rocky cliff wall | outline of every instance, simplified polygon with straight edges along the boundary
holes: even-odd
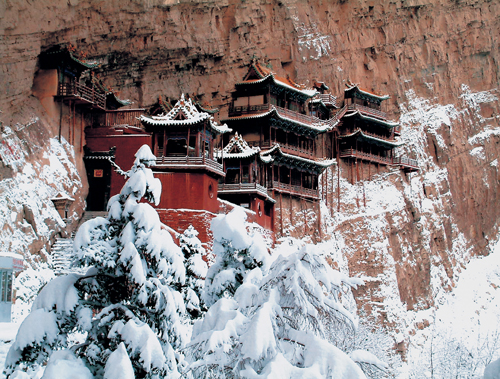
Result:
[[[360,297],[362,306],[396,327],[412,328],[401,313],[405,310],[421,309],[433,305],[439,292],[453,287],[458,272],[471,256],[488,253],[489,243],[497,238],[500,212],[498,163],[500,134],[498,116],[500,4],[496,1],[438,0],[356,0],[338,1],[310,0],[140,1],[56,0],[35,2],[6,0],[0,3],[1,54],[0,59],[0,106],[3,125],[25,124],[30,117],[44,114],[43,108],[31,94],[39,53],[52,45],[70,42],[100,64],[99,74],[106,84],[120,91],[121,97],[132,99],[138,107],[152,105],[160,95],[176,98],[184,91],[226,109],[229,94],[235,82],[241,79],[251,58],[256,57],[270,63],[276,72],[289,75],[298,82],[309,83],[316,79],[326,81],[334,94],[341,94],[347,78],[370,90],[391,95],[386,110],[395,118],[401,118],[406,145],[402,152],[419,159],[421,171],[407,176],[398,170],[381,173],[372,180],[351,184],[345,180],[345,167],[340,167],[341,180],[336,181],[337,170],[330,174],[330,188],[336,191],[337,181],[341,187],[340,213],[333,207],[324,207],[324,222],[336,244],[343,244],[352,274],[373,277]],[[57,124],[47,116],[47,136],[56,134]],[[32,161],[38,156],[28,154]]]

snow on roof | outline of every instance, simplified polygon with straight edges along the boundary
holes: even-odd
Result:
[[[247,142],[243,138],[243,137],[236,132],[235,135],[223,149],[223,158],[247,158],[257,154],[261,151],[259,147],[250,147]],[[235,150],[238,152],[230,152]]]
[[[9,252],[0,251],[0,257],[6,257],[18,259],[20,260],[24,260],[24,258],[21,254]]]
[[[357,129],[357,130],[350,134],[344,135],[339,136],[339,138],[345,138],[354,136],[360,134],[363,138],[371,140],[378,142],[395,147],[403,146],[406,143],[402,141],[395,141],[397,140],[391,141],[382,138],[378,138],[375,136],[364,133],[361,129]]]
[[[70,197],[71,196],[65,195],[67,194],[57,193],[59,194],[55,197],[51,198],[51,201],[58,200],[62,200],[75,201],[75,199]]]
[[[245,79],[241,82],[236,83],[235,85],[253,84],[262,83],[270,78],[276,85],[289,89],[293,91],[301,93],[308,97],[312,97],[319,92],[315,89],[306,89],[305,86],[300,85],[292,81],[289,77],[285,78],[278,76],[268,68],[263,66],[258,62],[253,62],[250,67],[249,73],[253,68],[260,78],[260,79]]]
[[[358,110],[355,111],[350,113],[345,114],[343,117],[351,117],[355,115],[359,115],[363,120],[370,121],[388,126],[388,127],[393,128],[399,125],[399,123],[397,122],[389,121],[371,117],[364,115]]]
[[[150,117],[142,115],[138,118],[142,122],[150,125],[161,126],[188,126],[197,124],[206,120],[208,120],[211,128],[218,133],[223,134],[232,130],[225,124],[220,125],[214,120],[213,116],[206,112],[200,112],[193,103],[191,99],[186,100],[183,93],[180,100],[175,105],[166,115],[156,116],[150,116]]]
[[[222,121],[241,120],[245,120],[262,118],[272,114],[278,117],[283,120],[287,120],[303,127],[320,133],[325,132],[331,129],[330,125],[326,122],[308,123],[302,122],[289,117],[288,118],[286,113],[281,114],[279,108],[277,108],[273,105],[271,105],[271,109],[269,111],[257,114],[249,115],[235,116],[229,117]]]
[[[390,96],[388,95],[379,95],[371,92],[364,89],[360,88],[358,84],[354,84],[350,82],[348,82],[347,84],[346,82],[347,89],[346,87],[345,92],[351,91],[352,90],[356,90],[359,92],[368,96],[377,98],[381,100],[386,100],[390,98]]]
[[[273,155],[275,154],[291,160],[299,161],[305,163],[309,165],[318,167],[322,169],[326,168],[336,163],[335,159],[327,159],[319,161],[309,159],[293,155],[288,154],[283,152],[278,143],[272,147],[272,148],[261,153],[261,157],[263,161],[267,161],[270,162],[274,161]]]

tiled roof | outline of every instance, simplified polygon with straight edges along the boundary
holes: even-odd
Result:
[[[278,76],[268,68],[261,65],[257,62],[253,62],[251,66],[260,77],[260,79],[246,79],[241,82],[234,84],[237,85],[252,84],[261,83],[270,78],[276,85],[301,93],[307,97],[311,97],[318,93],[316,89],[306,89],[305,86],[300,85],[294,82],[289,78],[285,78]]]
[[[139,118],[141,122],[149,125],[158,126],[188,126],[197,124],[206,120],[208,120],[211,128],[218,133],[225,133],[231,130],[226,124],[219,125],[209,113],[205,112],[200,112],[192,102],[191,99],[185,99],[184,94],[182,94],[181,98],[169,112],[165,115],[148,117],[143,115]]]
[[[307,123],[294,119],[290,117],[287,117],[286,113],[281,114],[279,109],[271,105],[271,109],[269,111],[257,114],[245,115],[229,117],[222,121],[244,120],[257,119],[265,117],[269,115],[274,115],[280,119],[286,120],[306,129],[308,129],[317,134],[325,132],[331,129],[330,125],[326,121],[324,122]]]
[[[339,136],[339,138],[346,138],[356,136],[360,136],[365,139],[371,140],[379,144],[388,145],[392,147],[397,147],[401,146],[405,143],[401,141],[390,141],[382,138],[378,138],[372,135],[367,134],[362,131],[363,130],[357,129],[356,131],[350,134],[344,135]]]
[[[355,111],[350,113],[346,113],[343,117],[345,118],[350,117],[357,115],[362,119],[366,121],[371,121],[375,123],[382,124],[390,128],[398,127],[399,123],[398,122],[394,122],[371,117],[363,115],[359,110]]]
[[[381,100],[386,100],[390,98],[390,96],[388,95],[379,95],[359,87],[358,84],[354,84],[350,82],[348,82],[347,84],[346,82],[347,89],[346,87],[345,92],[351,91],[352,90],[356,90],[361,93],[369,96],[377,98]]]
[[[336,161],[332,159],[324,160],[318,160],[318,161],[305,158],[289,154],[283,153],[278,143],[270,149],[260,153],[262,160],[266,162],[270,162],[274,161],[276,156],[282,157],[289,161],[293,161],[297,162],[297,166],[304,166],[311,168],[315,167],[317,171],[322,171],[326,168],[336,163]]]
[[[247,142],[243,138],[243,137],[236,132],[235,135],[223,149],[223,158],[247,158],[257,154],[261,151],[259,147],[250,147]],[[237,153],[230,151],[237,150]]]

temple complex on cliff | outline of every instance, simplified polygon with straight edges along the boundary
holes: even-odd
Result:
[[[255,61],[250,64],[247,72],[232,92],[227,115],[220,123],[215,121],[218,110],[194,101],[184,94],[175,103],[160,99],[148,112],[143,108],[131,108],[128,101],[119,99],[115,91],[108,88],[92,71],[97,66],[77,57],[71,47],[44,52],[40,57],[40,68],[34,83],[34,88],[46,109],[60,120],[60,134],[76,147],[83,150],[89,186],[87,211],[104,211],[110,197],[118,193],[125,182],[124,170],[132,166],[135,152],[144,144],[148,144],[158,160],[153,174],[162,181],[163,192],[157,208],[161,221],[180,233],[191,224],[197,229],[203,242],[209,241],[209,223],[215,215],[237,206],[245,208],[251,221],[278,237],[288,235],[288,225],[300,227],[305,235],[321,238],[320,203],[322,199],[328,200],[328,180],[321,180],[325,170],[333,174],[334,169],[353,183],[367,179],[384,167],[398,167],[407,172],[418,170],[417,161],[395,155],[394,149],[403,143],[397,139],[401,134],[399,123],[388,120],[382,109],[383,101],[390,97],[375,94],[349,82],[341,100],[329,93],[326,83],[316,82],[309,88],[277,75],[269,68]]]

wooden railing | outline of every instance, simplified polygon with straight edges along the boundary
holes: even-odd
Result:
[[[270,104],[258,104],[260,105],[240,106],[231,106],[229,110],[229,116],[238,116],[240,115],[256,113],[270,110]]]
[[[327,104],[331,104],[335,106],[336,104],[336,97],[335,97],[330,94],[318,94],[317,96],[320,98],[323,103]]]
[[[357,131],[361,131],[364,135],[372,137],[378,139],[390,142],[396,142],[393,137],[388,137],[379,135],[374,133],[368,132],[359,128],[355,128],[357,129],[346,130],[347,133],[343,133],[342,135],[351,134]]]
[[[58,96],[65,97],[76,97],[86,101],[102,109],[106,109],[106,95],[92,87],[89,87],[78,82],[73,82],[71,83],[60,83],[58,89]]]
[[[260,193],[265,196],[269,195],[266,188],[261,185],[257,183],[242,183],[228,184],[224,183],[218,185],[218,189],[219,193],[228,192],[256,192]]]
[[[313,158],[313,151],[309,150],[302,149],[296,146],[279,143],[280,148],[282,152],[297,156],[299,156],[307,158]]]
[[[278,114],[282,117],[286,118],[303,123],[309,125],[321,123],[326,123],[326,121],[320,120],[318,117],[301,114],[301,113],[280,107],[276,106],[274,106],[278,112]]]
[[[125,110],[119,110],[107,111],[105,114],[105,126],[128,125],[139,127],[141,126],[141,122],[137,119],[144,113],[145,109],[129,109]]]
[[[315,198],[319,198],[319,190],[305,188],[300,186],[282,183],[277,181],[272,181],[272,189],[277,190],[281,192],[286,192],[294,195],[305,196]]]
[[[417,160],[401,156],[402,157],[394,157],[392,158],[388,157],[384,157],[373,154],[366,153],[358,150],[352,149],[348,149],[340,151],[340,158],[348,158],[352,157],[388,165],[398,165],[410,169],[418,170],[419,168]]]
[[[309,125],[321,123],[327,123],[327,120],[321,120],[314,116],[305,115],[295,111],[274,105],[268,104],[260,104],[262,105],[240,106],[234,106],[229,109],[229,116],[237,116],[261,112],[268,111],[273,107],[277,110],[278,114],[282,117],[303,123]]]
[[[402,166],[406,168],[418,170],[419,169],[418,162],[417,160],[401,156],[402,157],[395,157],[393,160],[393,164]]]
[[[352,149],[345,149],[347,150],[342,150],[340,153],[340,158],[348,158],[350,157],[357,158],[383,164],[390,165],[392,164],[392,159],[389,157],[384,157],[377,155],[363,152],[358,150]]]
[[[349,104],[348,106],[348,110],[358,110],[362,112],[381,119],[387,120],[387,114],[384,112],[376,109],[361,105],[357,104]]]
[[[223,176],[225,175],[222,164],[219,163],[209,158],[201,157],[177,156],[173,157],[157,156],[156,163],[157,166],[162,166],[176,168],[204,168]]]
[[[248,145],[251,147],[270,147],[271,145],[271,141],[267,140],[268,141],[263,141],[261,144],[260,141],[247,141]]]
[[[331,127],[335,127],[338,121],[344,116],[347,111],[347,106],[345,106],[339,110],[334,116],[327,121],[328,125]]]

